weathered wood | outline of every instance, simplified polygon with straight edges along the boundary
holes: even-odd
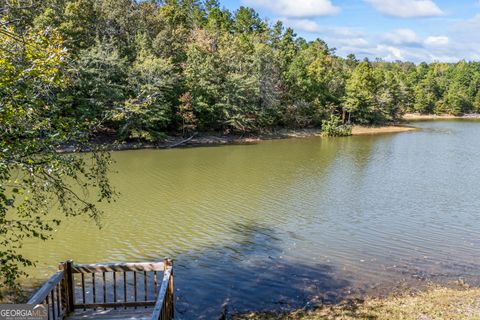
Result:
[[[61,282],[60,283],[61,296],[62,314],[68,312],[68,298],[67,294],[68,294],[67,282],[65,278],[65,270],[66,268],[64,266],[65,262],[63,262],[59,264],[59,270],[62,270],[63,278]]]
[[[106,273],[104,272],[102,272],[103,284],[103,301],[104,303],[108,302],[105,300],[107,300],[106,295]]]
[[[164,271],[165,267],[163,262],[141,262],[137,263],[124,263],[102,264],[75,264],[72,269],[73,273],[92,273],[109,272],[140,271]]]
[[[61,316],[61,307],[60,290],[60,285],[57,284],[56,288],[57,298],[57,314],[60,319]]]
[[[113,303],[110,302],[106,303],[97,303],[77,304],[75,305],[75,309],[89,309],[94,308],[92,309],[101,308],[109,308],[122,307],[133,308],[137,307],[154,306],[156,302],[156,301],[152,300],[150,301],[145,301],[129,302],[125,303],[121,302]]]
[[[54,274],[27,302],[29,304],[39,304],[43,303],[52,290],[54,290],[57,285],[61,282],[64,276],[63,272],[59,271]]]
[[[95,277],[95,273],[91,273],[92,277],[92,290],[93,304],[97,303],[96,302],[96,292]]]
[[[96,311],[90,310],[85,311],[81,310],[78,310],[68,317],[68,320],[78,320],[93,319],[112,320],[141,319],[146,320],[150,320],[153,308],[150,307],[145,309],[144,308],[136,310],[132,309],[122,310],[124,309],[116,309],[118,310],[110,309],[105,310],[101,309]]]
[[[83,274],[81,274],[81,279],[82,295],[82,301],[84,305],[86,302],[86,296],[85,279],[85,275]]]
[[[116,304],[117,301],[117,296],[116,279],[116,272],[113,272],[113,299]],[[116,310],[116,307],[115,308]]]
[[[55,289],[54,287],[50,294],[51,305],[52,313],[52,317],[53,319],[57,319],[55,312],[55,298],[54,293]]]
[[[148,272],[144,271],[144,297],[144,301],[147,301],[148,299],[147,281],[147,273]]]
[[[154,290],[153,291],[156,295],[157,291],[157,272],[155,271],[153,275],[154,280],[153,278],[154,284],[153,282],[154,288],[153,288]]]
[[[126,272],[123,272],[123,278],[124,282],[123,280],[124,294],[124,301],[122,302],[127,303],[127,287]],[[125,308],[126,310],[126,305]]]
[[[166,148],[174,148],[179,146],[190,141],[195,137],[197,133],[194,134],[188,138],[177,143],[171,145]]]
[[[48,319],[71,319],[69,315],[74,312],[77,318],[82,309],[85,314],[91,312],[93,318],[99,318],[95,315],[109,315],[111,310],[140,315],[148,308],[153,312],[146,319],[167,320],[173,319],[174,311],[173,265],[167,258],[164,262],[144,263],[99,264],[91,265],[76,265],[70,260],[63,263],[59,266],[60,271],[55,274],[35,294],[28,303],[46,304],[48,312]],[[81,303],[76,303],[74,295],[75,291],[74,273],[82,275],[80,283],[82,292]],[[116,272],[123,272],[123,301],[117,301],[117,279]],[[101,273],[102,289],[103,300],[100,296],[97,300],[96,279],[97,273]],[[89,272],[91,276],[92,293],[88,292],[85,277]],[[107,300],[107,287],[113,287],[113,301]],[[157,285],[157,271],[162,271],[163,275],[161,282]],[[143,273],[143,294],[141,290],[141,280],[137,276],[137,272]],[[127,282],[127,272],[132,272],[133,283]],[[110,279],[105,273],[112,272],[113,284]],[[152,272],[152,283],[149,283],[149,276],[147,272]],[[127,301],[129,294],[133,296],[133,301]],[[151,292],[149,286],[153,286],[153,295]],[[91,300],[85,296],[92,295]],[[133,315],[130,319],[137,319]],[[128,291],[129,286],[133,292]],[[131,307],[132,311],[126,310]],[[141,308],[141,311],[136,308]]]
[[[135,302],[139,301],[137,299],[137,272],[134,271],[133,273],[133,277],[134,291],[134,300]],[[135,307],[136,309],[136,306]]]
[[[66,287],[67,291],[66,294],[68,302],[67,309],[67,313],[72,312],[74,309],[74,305],[75,301],[74,296],[74,283],[73,274],[72,270],[73,262],[72,260],[69,260],[64,263],[65,271],[64,269],[65,275],[64,275],[66,282]]]
[[[169,287],[169,299],[168,299],[170,306],[170,310],[169,319],[173,319],[174,317],[174,307],[175,303],[174,290],[174,273],[173,266],[170,260],[168,260],[171,267],[171,271]]]
[[[60,285],[57,284],[56,288],[57,292],[57,312],[59,319],[62,315],[61,309],[62,310],[61,304],[60,293]]]
[[[50,309],[49,298],[49,297],[48,294],[45,300],[46,305],[47,309],[47,319],[50,320],[51,318]]]
[[[172,266],[168,266],[164,272],[163,279],[161,283],[161,285],[157,295],[157,299],[151,319],[154,320],[165,319],[166,313],[165,315],[165,310],[164,305],[166,300],[165,300],[168,288],[170,282],[170,278],[172,270]]]

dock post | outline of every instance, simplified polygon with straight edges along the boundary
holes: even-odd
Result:
[[[60,263],[59,267],[64,273],[64,278],[62,282],[61,288],[62,296],[62,308],[66,310],[67,314],[74,311],[74,289],[73,276],[73,272],[72,268],[73,262],[72,260],[68,260],[68,261]]]
[[[167,302],[169,307],[167,311],[169,318],[170,319],[174,319],[174,307],[175,303],[174,292],[174,278],[173,263],[171,259],[165,258],[164,261],[165,264],[165,268],[170,267],[172,267],[168,286],[168,293],[167,291],[168,300]]]

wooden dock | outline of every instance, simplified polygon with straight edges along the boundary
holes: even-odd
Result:
[[[174,296],[173,265],[170,260],[166,259],[162,262],[120,263],[104,264],[74,264],[72,260],[59,264],[59,270],[29,299],[28,304],[42,304],[48,309],[48,320],[65,319],[75,320],[82,319],[136,319],[169,320],[174,318]]]

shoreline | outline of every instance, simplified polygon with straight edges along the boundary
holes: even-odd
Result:
[[[352,130],[352,136],[365,135],[374,135],[383,134],[398,133],[405,132],[418,131],[419,129],[411,126],[405,125],[392,125],[390,126],[371,127],[363,126],[354,126]]]
[[[433,120],[443,120],[464,119],[480,119],[480,114],[475,113],[469,114],[460,115],[456,116],[457,115],[443,114],[429,114],[411,113],[407,113],[403,115],[403,120],[408,122],[409,121]]]
[[[322,136],[320,128],[313,129],[308,129],[292,130],[282,129],[274,132],[247,136],[231,134],[226,135],[214,133],[205,133],[197,134],[187,138],[181,137],[169,136],[165,141],[158,143],[130,142],[119,143],[103,142],[96,143],[107,151],[120,151],[150,149],[162,149],[183,148],[246,144],[254,144],[263,141],[291,139],[301,139],[318,137]],[[406,125],[388,125],[384,126],[374,126],[370,127],[364,126],[354,126],[352,130],[352,136],[371,135],[388,134],[415,131],[420,129]],[[75,151],[67,147],[61,150],[63,152],[73,152]]]
[[[169,136],[162,142],[153,143],[133,141],[117,143],[110,139],[101,137],[92,143],[105,151],[121,151],[151,149],[162,149],[183,148],[246,144],[254,144],[262,141],[292,139],[300,139],[318,137],[322,136],[320,128],[296,129],[281,129],[268,133],[242,135],[236,134],[224,134],[213,132],[209,132],[197,133],[190,137],[174,136]],[[451,120],[480,120],[480,113],[470,114],[466,114],[458,116],[446,114],[431,114],[405,113],[400,122],[395,124],[378,126],[368,126],[354,125],[352,129],[352,136],[391,134],[397,133],[418,131],[422,129],[409,125],[418,121]],[[58,151],[66,153],[77,152],[73,147],[67,146]]]
[[[252,312],[232,315],[231,320],[314,320],[341,319],[345,320],[362,319],[393,320],[416,319],[478,319],[480,315],[480,289],[464,285],[457,288],[433,286],[424,291],[406,292],[381,298],[367,297],[365,299],[347,300],[337,304],[326,304],[311,308],[298,309],[288,312]]]

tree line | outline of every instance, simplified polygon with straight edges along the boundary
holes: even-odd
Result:
[[[64,115],[85,123],[101,123],[98,133],[109,134],[121,139],[159,140],[167,133],[187,133],[195,131],[217,131],[239,133],[267,131],[277,127],[300,128],[321,126],[323,121],[331,119],[358,124],[380,124],[397,121],[404,112],[463,114],[480,111],[480,63],[474,62],[415,64],[406,62],[360,61],[353,55],[342,59],[323,40],[307,41],[279,22],[271,24],[262,19],[252,8],[242,7],[233,12],[224,9],[217,0],[175,0],[153,1],[113,0],[44,0],[26,8],[11,6],[3,12],[3,21],[12,21],[15,31],[20,34],[54,28],[62,36],[75,72],[67,87],[57,94],[62,102]]]
[[[480,63],[462,61],[452,64],[394,62],[359,60],[353,55],[342,59],[323,40],[307,41],[279,22],[269,23],[250,8],[241,7],[233,12],[223,9],[217,0],[168,0],[162,1],[102,0],[0,0],[0,287],[16,287],[23,267],[34,263],[20,252],[26,238],[48,239],[60,221],[49,217],[52,207],[66,216],[87,215],[99,222],[101,213],[95,204],[101,201],[110,201],[115,194],[108,181],[109,156],[90,144],[98,136],[108,136],[118,140],[158,141],[170,134],[190,135],[195,132],[256,133],[282,128],[320,127],[328,135],[349,135],[348,124],[372,125],[397,122],[405,112],[462,114],[480,112]],[[56,152],[67,145],[75,151],[91,151],[83,156]],[[90,198],[86,199],[77,189],[89,190]]]

